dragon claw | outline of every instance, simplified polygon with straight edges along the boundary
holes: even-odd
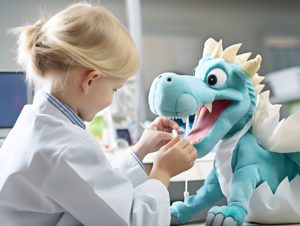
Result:
[[[206,219],[206,226],[237,226],[237,222],[231,217],[228,217],[224,219],[224,216],[221,214],[213,215],[215,214],[209,213]]]
[[[224,226],[237,226],[237,222],[231,217],[228,217],[224,220],[223,225]]]
[[[208,213],[207,217],[206,218],[206,226],[212,226],[212,224],[214,220],[215,215],[212,213]]]
[[[212,216],[210,219],[209,225],[207,221],[206,220],[206,225],[209,226],[222,226],[222,224],[224,220],[224,216],[221,214],[216,214],[218,215],[211,214]]]
[[[206,222],[206,226],[241,226],[244,221],[246,214],[245,210],[243,208],[236,206],[224,206],[220,207],[213,207],[209,212],[207,216]]]

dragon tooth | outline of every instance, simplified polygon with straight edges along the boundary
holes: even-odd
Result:
[[[212,110],[212,103],[209,103],[205,104],[206,107],[211,114]]]
[[[182,123],[186,123],[187,119],[187,117],[183,117],[180,119],[184,122]]]
[[[200,112],[198,109],[195,113],[195,119],[193,120],[197,120],[198,116],[199,116]]]

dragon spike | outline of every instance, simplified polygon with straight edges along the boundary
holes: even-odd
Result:
[[[236,56],[236,62],[240,64],[242,64],[246,62],[249,58],[251,56],[251,52],[246,52],[248,53],[244,53]]]
[[[259,85],[255,87],[256,93],[257,95],[260,94],[263,89],[265,85]]]
[[[211,53],[212,53],[218,43],[218,42],[213,39],[214,38],[210,38],[208,39],[207,39],[204,45],[203,56],[206,54]]]
[[[221,56],[225,61],[229,63],[233,63],[235,60],[236,55],[238,51],[242,44],[240,42],[239,44],[235,44],[230,46],[225,49],[221,55]]]
[[[222,42],[222,40],[220,40],[217,44],[212,53],[211,57],[214,58],[219,58],[221,55],[223,51]]]
[[[256,86],[260,84],[265,78],[263,76],[259,76],[256,72],[252,79],[254,87],[255,86]]]
[[[260,55],[258,55],[253,59],[252,59],[241,65],[242,70],[246,72],[250,77],[254,77],[252,76],[259,70],[261,62],[262,59]]]

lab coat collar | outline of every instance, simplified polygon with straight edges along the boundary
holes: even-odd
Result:
[[[83,129],[85,129],[85,125],[83,121],[68,105],[57,99],[57,98],[45,91],[38,91],[35,96],[34,99],[33,105],[37,106],[48,114],[55,116],[64,120],[67,120]]]

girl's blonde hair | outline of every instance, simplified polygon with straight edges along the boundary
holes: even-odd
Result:
[[[19,48],[18,53],[18,63],[25,67],[28,80],[34,83],[41,78],[47,70],[61,70],[66,71],[78,67],[83,67],[101,72],[106,76],[111,76],[117,78],[127,78],[134,74],[139,66],[138,53],[135,45],[131,37],[121,23],[109,11],[102,7],[97,7],[84,3],[77,3],[57,13],[46,22],[40,21],[33,25],[22,27],[21,34],[18,43]]]

